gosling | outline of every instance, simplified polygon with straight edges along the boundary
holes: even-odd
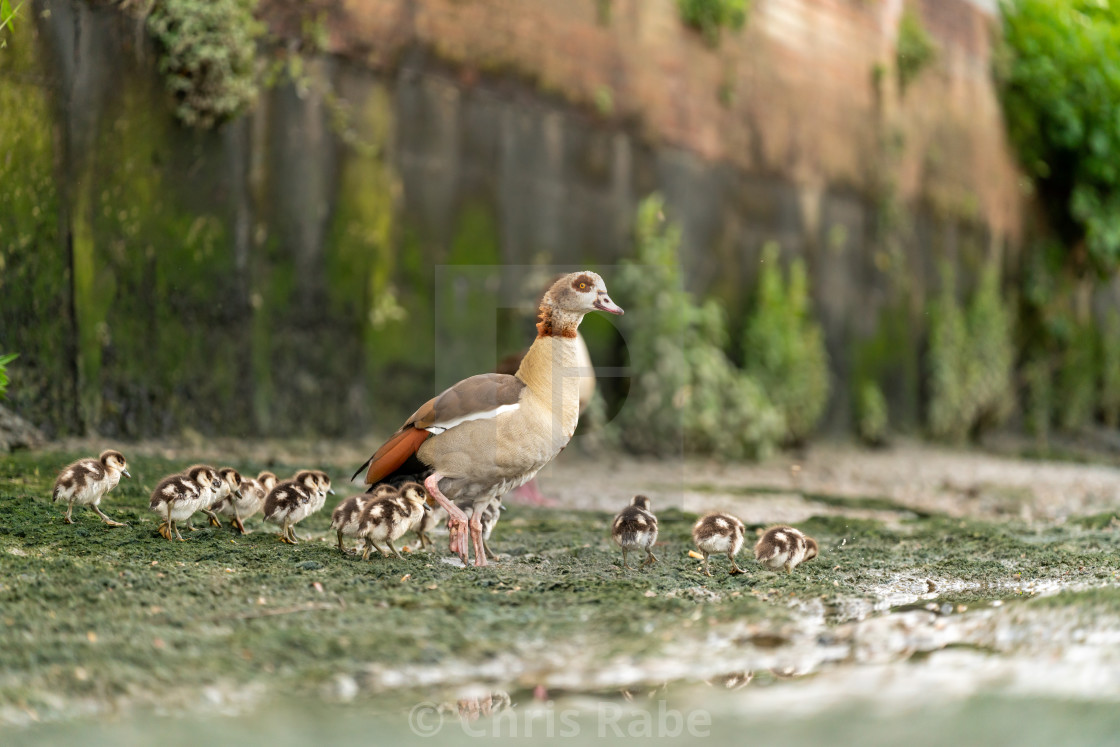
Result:
[[[125,523],[113,520],[100,510],[99,504],[104,495],[118,485],[121,474],[130,478],[125,457],[120,452],[113,450],[104,450],[97,459],[89,458],[79,460],[68,465],[61,470],[55,481],[52,492],[53,502],[63,500],[69,503],[63,519],[66,524],[72,524],[71,512],[75,504],[88,506],[110,527],[126,526]]]
[[[400,495],[396,489],[384,484],[377,486],[368,492],[350,497],[339,503],[332,513],[331,528],[336,531],[339,550],[344,556],[346,552],[343,543],[343,536],[356,537],[358,533],[361,517],[365,509],[371,502],[387,497],[394,497]]]
[[[745,528],[742,522],[736,517],[726,513],[713,513],[704,516],[697,521],[692,529],[692,538],[703,556],[703,573],[711,577],[708,560],[709,555],[726,553],[730,563],[730,575],[736,575],[744,572],[735,563],[735,556],[740,550],[743,543]]]
[[[214,468],[204,465],[195,465],[184,472],[166,477],[157,486],[150,497],[150,509],[165,520],[158,527],[159,534],[170,541],[174,538],[184,540],[176,526],[176,522],[188,520],[221,486],[221,480]]]
[[[652,550],[658,536],[658,525],[656,517],[652,512],[649,498],[643,495],[635,495],[631,500],[629,506],[622,510],[614,519],[611,529],[612,540],[622,549],[624,568],[635,570],[628,562],[628,551],[633,550],[644,550],[647,556],[641,567],[656,563],[657,559]]]
[[[222,483],[218,491],[214,496],[211,503],[202,507],[202,511],[207,515],[211,526],[220,527],[221,523],[217,517],[216,508],[221,503],[241,498],[242,494],[241,490],[243,482],[241,474],[236,470],[230,467],[223,467],[217,472]]]
[[[764,531],[754,548],[755,559],[760,563],[773,571],[784,567],[788,575],[799,564],[817,557],[819,550],[816,540],[805,535],[800,530],[787,526],[777,526]]]
[[[315,476],[308,471],[297,473],[301,481],[290,480],[279,483],[271,490],[265,500],[264,511],[265,520],[282,527],[279,540],[289,544],[297,544],[298,540],[294,531],[294,525],[310,514],[312,502],[318,499],[319,482]]]
[[[269,471],[263,471],[255,478],[244,478],[241,484],[241,497],[236,497],[231,494],[214,506],[216,513],[226,516],[232,516],[231,525],[243,535],[248,533],[244,525],[244,520],[250,518],[263,508],[264,502],[269,492],[276,486],[278,479],[275,474]]]
[[[398,560],[402,557],[394,545],[394,541],[413,529],[420,522],[427,507],[427,493],[423,486],[415,482],[409,482],[401,486],[397,496],[390,495],[370,502],[364,510],[359,520],[357,535],[365,541],[364,559],[368,559],[371,547],[376,549],[384,556],[390,555],[378,543],[384,543]]]

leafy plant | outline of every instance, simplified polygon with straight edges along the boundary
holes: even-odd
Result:
[[[865,380],[858,386],[856,401],[857,431],[861,440],[870,445],[877,446],[886,442],[888,430],[889,416],[888,403],[879,385],[875,381]]]
[[[154,0],[146,25],[160,48],[159,70],[176,102],[176,115],[188,126],[209,128],[239,114],[251,105],[257,94],[255,52],[261,26],[253,16],[257,0]]]
[[[0,356],[0,399],[5,398],[7,389],[9,384],[9,378],[7,374],[7,366],[18,357],[18,354],[4,354]]]
[[[0,0],[0,33],[6,28],[14,30],[14,20],[17,16],[24,2],[17,3],[13,9],[10,0]],[[6,47],[6,39],[0,39],[0,48]]]
[[[1103,326],[1100,350],[1100,405],[1104,422],[1111,428],[1116,428],[1120,423],[1120,313],[1112,309],[1107,316]]]
[[[936,59],[938,50],[936,45],[926,30],[918,14],[908,7],[900,19],[896,49],[896,67],[900,92],[904,93],[907,88],[919,75],[922,71]]]
[[[718,43],[722,27],[739,30],[745,24],[748,7],[748,0],[677,0],[679,12],[683,22],[701,31],[708,43],[714,45]]]
[[[1045,448],[1048,444],[1053,403],[1053,377],[1049,358],[1040,355],[1032,358],[1024,365],[1023,372],[1026,399],[1025,412],[1025,424],[1028,432],[1034,435],[1040,448]]]
[[[1057,391],[1058,425],[1065,430],[1073,430],[1090,424],[1095,414],[1098,390],[1098,358],[1096,330],[1091,323],[1075,324],[1063,349],[1057,374],[1058,386]]]
[[[1120,264],[1120,131],[1115,114],[1120,103],[1120,4],[1114,0],[1002,0],[1004,42],[997,70],[1009,133],[1026,171],[1033,177],[1053,226],[1070,251],[1070,265],[1078,270],[1094,268],[1105,274]]]
[[[933,310],[928,361],[930,396],[928,416],[930,431],[935,437],[954,442],[964,441],[970,434],[1002,423],[1014,408],[1013,368],[1015,352],[1012,336],[1012,322],[1010,312],[1000,292],[998,269],[993,263],[982,272],[979,284],[966,313],[956,301],[954,274],[948,264],[943,268],[941,290]]]
[[[788,285],[784,280],[776,243],[770,243],[764,249],[756,306],[745,325],[743,343],[746,372],[760,383],[786,420],[786,440],[795,443],[803,441],[815,428],[827,404],[830,386],[828,362],[821,326],[810,316],[807,273],[803,260],[796,260],[790,265]]]
[[[663,200],[654,194],[640,204],[636,224],[637,260],[624,260],[617,279],[619,296],[633,299],[644,307],[642,312],[624,316],[627,343],[635,375],[626,402],[616,418],[625,446],[639,453],[670,454],[679,449],[726,458],[762,456],[773,450],[785,430],[784,419],[755,381],[736,368],[723,352],[728,340],[723,310],[712,300],[699,306],[684,288],[678,255],[680,228],[663,220]]]

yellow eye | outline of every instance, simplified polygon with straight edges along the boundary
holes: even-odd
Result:
[[[579,285],[579,289],[581,290],[585,290],[587,286],[586,283],[581,282]]]

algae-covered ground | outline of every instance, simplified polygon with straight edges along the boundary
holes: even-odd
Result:
[[[407,717],[417,703],[445,704],[439,716],[478,725],[489,709],[521,714],[566,703],[580,724],[604,708],[704,708],[717,733],[733,718],[833,709],[927,702],[940,694],[1042,698],[1049,708],[1054,698],[1075,698],[1089,710],[1120,697],[1120,531],[1108,510],[1044,521],[915,508],[890,494],[858,496],[809,484],[795,496],[811,513],[796,525],[819,540],[822,555],[789,575],[769,572],[740,555],[746,575],[729,576],[725,559],[713,558],[711,579],[688,554],[692,514],[677,507],[721,503],[743,515],[752,531],[765,523],[742,500],[780,503],[782,494],[765,475],[738,477],[732,487],[711,474],[684,475],[681,501],[653,496],[661,527],[657,565],[641,571],[624,570],[606,532],[612,514],[592,509],[508,507],[491,541],[501,561],[486,569],[462,569],[447,562],[446,535],[437,536],[437,552],[410,552],[402,560],[339,554],[329,527],[329,507],[299,527],[314,539],[288,547],[257,517],[247,537],[197,520],[183,543],[159,538],[147,498],[160,477],[214,452],[175,454],[137,448],[128,456],[132,473],[101,505],[127,528],[109,528],[87,509],[75,509],[76,524],[67,527],[48,495],[57,469],[79,454],[55,450],[0,458],[0,725],[31,741],[76,738],[88,723],[158,723],[165,717],[238,714],[239,728],[270,724],[306,710],[308,723],[351,724],[356,735],[372,717],[386,733],[421,734]],[[633,473],[658,480],[655,468],[578,465],[580,476],[599,476],[605,505],[626,503],[610,480]],[[325,465],[341,484],[347,465],[272,461],[244,453],[231,455],[232,464],[247,473]]]

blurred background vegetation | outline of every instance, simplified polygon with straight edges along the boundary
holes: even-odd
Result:
[[[0,393],[9,379],[6,405],[54,436],[95,433],[118,439],[188,433],[258,436],[348,436],[389,429],[441,385],[487,368],[531,340],[535,298],[553,268],[597,267],[628,314],[618,322],[592,318],[583,326],[597,364],[629,372],[603,380],[592,418],[604,442],[649,455],[686,451],[741,459],[802,446],[823,435],[853,435],[874,446],[906,433],[960,444],[996,431],[1030,433],[1044,449],[1055,434],[1108,434],[1120,421],[1120,3],[1107,0],[880,0],[582,0],[570,2],[473,0],[378,0],[357,6],[334,0],[35,0],[0,10]]]

